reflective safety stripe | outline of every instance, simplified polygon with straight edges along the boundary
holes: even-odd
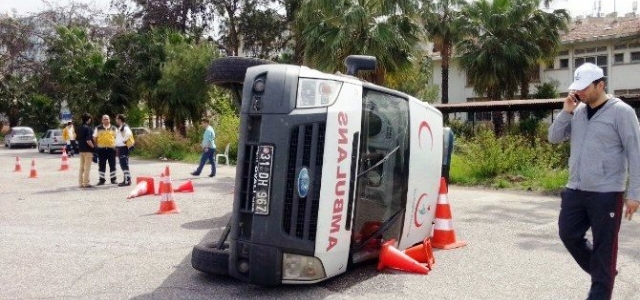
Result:
[[[435,219],[435,223],[434,228],[437,230],[453,230],[453,224],[452,220],[439,219]]]
[[[440,194],[438,197],[437,204],[448,204],[448,199],[446,194]]]

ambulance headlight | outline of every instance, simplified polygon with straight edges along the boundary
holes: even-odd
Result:
[[[298,85],[297,103],[296,108],[304,108],[323,107],[332,105],[336,101],[343,83],[331,80],[307,79],[300,79]]]
[[[283,271],[282,280],[302,281],[317,280],[326,277],[324,269],[321,262],[318,258],[314,257],[299,255],[295,254],[283,253],[282,267]]]

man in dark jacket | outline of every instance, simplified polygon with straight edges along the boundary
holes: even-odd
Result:
[[[79,179],[79,184],[80,188],[89,188],[93,187],[89,182],[90,172],[94,148],[93,139],[93,132],[89,125],[91,122],[91,114],[86,113],[81,116],[82,124],[80,129],[77,134],[78,149],[80,158]]]

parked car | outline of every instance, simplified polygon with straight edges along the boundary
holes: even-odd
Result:
[[[138,136],[143,135],[150,134],[151,132],[148,128],[142,127],[132,127],[131,129],[134,136]]]
[[[36,148],[37,144],[37,140],[34,132],[31,127],[13,127],[10,131],[5,137],[4,142],[5,147],[12,148],[18,146],[23,146]]]
[[[44,154],[45,150],[51,154],[52,154],[56,151],[61,151],[66,145],[62,137],[62,129],[49,129],[40,139],[38,143],[38,151]]]

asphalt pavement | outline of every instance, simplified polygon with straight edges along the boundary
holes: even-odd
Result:
[[[500,191],[450,186],[449,195],[457,238],[468,243],[465,248],[435,251],[436,265],[428,275],[415,275],[392,271],[377,272],[374,264],[358,266],[338,277],[315,285],[264,287],[246,284],[230,278],[205,275],[191,268],[190,255],[194,244],[219,237],[231,213],[235,168],[221,165],[215,178],[190,176],[195,165],[167,161],[131,159],[132,176],[152,176],[157,177],[169,165],[174,185],[193,180],[195,192],[173,194],[180,213],[157,216],[160,196],[152,195],[126,200],[133,187],[118,187],[110,184],[92,189],[78,189],[78,157],[69,158],[70,171],[61,171],[61,154],[40,154],[34,149],[7,149],[0,146],[0,299],[569,299],[585,299],[590,283],[589,277],[576,265],[557,237],[558,197],[526,192]],[[620,236],[617,279],[613,299],[635,300],[640,298],[640,214],[632,221],[623,220]],[[31,159],[35,159],[38,178],[29,178]],[[21,157],[22,171],[13,173],[16,155]],[[91,184],[98,182],[97,167],[93,164]],[[122,181],[122,173],[118,168],[118,180]]]

